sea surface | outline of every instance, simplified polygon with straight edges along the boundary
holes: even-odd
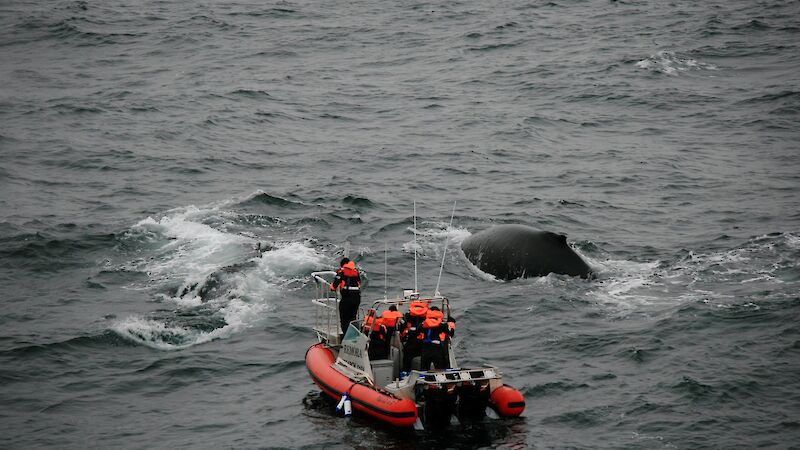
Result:
[[[701,449],[800,448],[800,5],[797,1],[714,0],[394,1],[11,1],[0,2],[0,449],[394,448]],[[523,416],[427,431],[394,430],[361,415],[342,419],[309,379],[303,353],[313,343],[310,271],[332,269],[345,252],[357,261],[367,280],[362,305],[413,286],[416,249],[420,291],[431,294],[444,259],[440,291],[449,297],[457,321],[456,356],[464,366],[495,364],[527,400]],[[462,240],[494,224],[519,223],[568,235],[569,243],[598,273],[593,281],[559,275],[501,282],[469,265],[459,247]]]

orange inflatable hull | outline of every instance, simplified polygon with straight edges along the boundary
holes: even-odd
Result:
[[[402,427],[413,426],[417,419],[417,408],[413,401],[399,398],[366,385],[355,382],[332,367],[335,360],[333,352],[323,344],[317,344],[310,347],[306,354],[306,364],[310,375],[315,384],[326,394],[335,400],[339,400],[345,392],[348,392],[352,407],[356,410],[395,426]]]
[[[521,393],[517,390],[507,385],[503,385],[492,392],[490,396],[490,405],[501,417],[515,417],[520,415],[525,409],[525,400]]]

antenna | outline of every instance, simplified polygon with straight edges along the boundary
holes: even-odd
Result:
[[[384,300],[388,299],[387,292],[387,244],[385,241],[384,250]]]
[[[414,292],[416,293],[418,292],[417,283],[417,238],[416,240],[417,235],[416,214],[416,202],[414,199],[413,208],[413,221],[414,243]]]
[[[345,257],[349,257],[350,242],[349,241],[345,241],[344,249],[343,252],[343,256]]]
[[[445,240],[443,252],[442,261],[440,267],[439,275],[437,281],[436,287],[434,292],[434,296],[438,296],[440,295],[439,291],[439,287],[446,255],[447,249],[447,244],[448,240],[447,229],[445,232]],[[454,212],[456,207],[456,201],[454,201],[454,204],[449,225],[448,228],[452,227],[453,220],[454,216]]]

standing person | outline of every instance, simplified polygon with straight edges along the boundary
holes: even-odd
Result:
[[[409,306],[409,312],[404,316],[405,327],[401,334],[403,341],[403,361],[402,370],[406,371],[411,370],[414,357],[420,356],[422,342],[422,338],[420,332],[424,320],[428,311],[428,304],[423,301],[415,300]]]
[[[432,306],[427,312],[425,321],[423,322],[420,335],[422,343],[421,348],[421,368],[424,372],[429,370],[432,363],[435,371],[449,368],[449,356],[447,350],[450,339],[454,334],[455,330],[455,319],[449,317],[446,323],[443,323],[443,314],[437,306]]]
[[[345,256],[340,263],[340,268],[336,271],[336,275],[333,281],[330,285],[330,289],[334,291],[338,289],[340,290],[339,312],[340,316],[342,333],[345,334],[350,323],[355,320],[360,302],[360,289],[361,281],[359,273],[355,266],[354,262]]]
[[[364,327],[370,338],[368,352],[370,360],[381,359],[389,359],[390,355],[391,341],[399,323],[402,319],[402,314],[398,311],[396,305],[391,305],[388,310],[383,311],[380,318],[370,316],[368,313],[364,320]]]

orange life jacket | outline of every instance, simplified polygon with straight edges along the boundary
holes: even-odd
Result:
[[[428,310],[427,312],[425,321],[423,323],[423,328],[433,328],[438,326],[442,323],[443,315],[442,311],[432,310]]]
[[[419,327],[424,320],[428,311],[428,303],[417,300],[410,303],[406,323],[406,327],[401,336],[404,337],[410,332],[410,337],[418,338],[417,332]]]
[[[395,327],[399,318],[402,317],[401,313],[398,311],[385,310],[380,317],[383,319],[383,323],[390,329]]]
[[[350,261],[337,270],[337,278],[329,286],[332,291],[340,288],[356,290],[360,289],[360,277],[353,261]]]
[[[343,275],[347,277],[355,277],[359,275],[358,272],[355,267],[355,262],[351,261],[342,266],[341,270]]]
[[[427,303],[420,301],[413,301],[409,306],[409,312],[412,316],[416,316],[425,317],[428,311],[428,307]]]
[[[419,339],[426,343],[437,345],[444,345],[447,335],[447,333],[441,329],[443,317],[442,311],[430,310],[427,313],[426,318],[422,325],[422,330],[418,336]]]
[[[364,329],[366,334],[373,340],[386,341],[389,336],[389,332],[387,328],[384,323],[384,318],[376,318],[372,321],[370,316],[365,321]],[[370,328],[370,324],[372,325]]]
[[[384,317],[374,317],[374,312],[371,316],[368,312],[364,320],[363,328],[365,331],[374,330],[378,330],[382,324],[384,326]]]

